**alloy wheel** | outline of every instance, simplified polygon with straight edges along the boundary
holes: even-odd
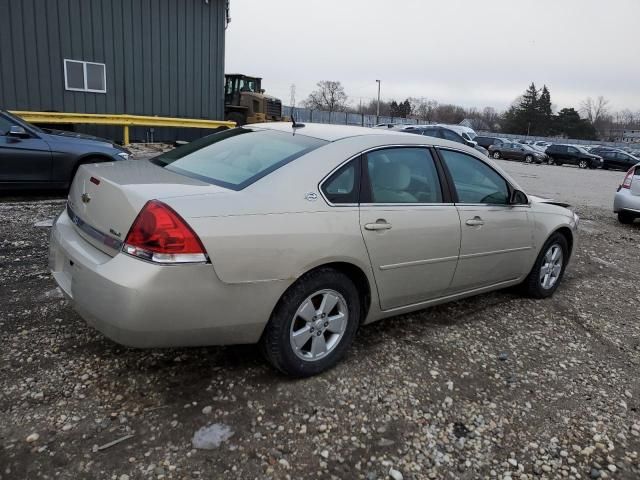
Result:
[[[562,270],[563,264],[563,252],[561,246],[555,242],[549,248],[545,254],[540,270],[539,280],[542,287],[547,290],[552,288],[557,282]]]
[[[349,314],[347,304],[344,298],[339,292],[329,289],[325,289],[314,293],[305,299],[297,310],[291,323],[290,332],[290,344],[296,356],[305,361],[315,361],[325,357],[334,350],[343,337],[349,320]]]
[[[588,164],[586,160],[580,160],[579,164],[578,164],[580,168],[585,169],[588,167]]]

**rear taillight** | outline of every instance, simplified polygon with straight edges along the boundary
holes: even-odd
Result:
[[[630,189],[632,184],[633,178],[635,171],[636,167],[635,166],[630,169],[629,170],[626,175],[621,186],[621,188],[623,188]]]
[[[167,205],[157,200],[148,201],[136,218],[127,235],[122,250],[126,253],[150,261],[167,264],[184,263],[200,263],[208,261],[205,249],[197,235],[179,215]]]

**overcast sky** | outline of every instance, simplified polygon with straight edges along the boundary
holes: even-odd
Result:
[[[549,85],[555,108],[578,106],[585,97],[602,95],[609,99],[612,110],[640,111],[640,54],[638,50],[640,25],[640,0],[307,0],[231,0],[231,21],[226,36],[226,72],[263,76],[263,89],[290,104],[290,84],[296,85],[296,103],[301,103],[320,80],[341,80],[352,105],[377,96],[376,79],[382,79],[382,99],[403,99],[409,96],[433,98],[440,103],[453,103],[465,106],[505,108],[533,81],[539,86]]]

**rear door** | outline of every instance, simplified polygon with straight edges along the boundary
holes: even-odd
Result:
[[[581,155],[578,149],[574,147],[570,146],[567,147],[566,162],[566,163],[577,164],[578,164],[579,160],[579,158]]]
[[[452,181],[456,196],[456,206],[459,212],[461,223],[461,243],[459,260],[451,288],[452,292],[460,292],[488,286],[516,279],[525,275],[531,264],[533,249],[532,219],[529,213],[529,205],[509,205],[510,190],[507,182],[503,177],[486,163],[466,153],[439,148],[440,155]]]
[[[387,310],[421,302],[444,295],[449,289],[456,267],[460,245],[460,223],[458,213],[447,192],[441,185],[439,168],[430,149],[421,147],[394,147],[370,151],[364,156],[360,216],[361,229],[373,269],[382,309]]]
[[[9,129],[15,124],[9,119],[0,114],[0,182],[46,182],[51,180],[52,159],[50,150],[47,143],[33,134],[26,137],[18,137],[9,135]]]

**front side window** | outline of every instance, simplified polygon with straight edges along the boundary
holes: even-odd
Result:
[[[65,84],[66,89],[72,91],[79,91],[97,93],[106,93],[106,66],[102,63],[89,62],[65,59],[64,62]]]
[[[463,139],[460,136],[453,132],[447,129],[442,129],[443,138],[447,140],[453,141],[459,143],[464,143]]]
[[[10,129],[13,124],[8,120],[1,116],[0,117],[0,136],[6,136],[10,130]]]
[[[366,157],[366,162],[371,198],[371,203],[442,203],[442,192],[438,175],[431,152],[425,148],[408,148],[392,148],[373,151],[368,153]]]
[[[469,155],[460,152],[441,150],[440,153],[451,176],[458,196],[458,203],[473,204],[490,204],[503,205],[508,204],[509,194],[507,183],[497,172],[483,162]]]
[[[322,190],[328,201],[334,204],[349,204],[358,203],[359,199],[359,177],[360,163],[359,159],[350,162],[346,165],[342,167],[329,178],[322,186]]]
[[[151,162],[177,173],[235,190],[240,190],[297,158],[329,142],[295,133],[241,127],[228,130],[204,137],[154,158]]]

